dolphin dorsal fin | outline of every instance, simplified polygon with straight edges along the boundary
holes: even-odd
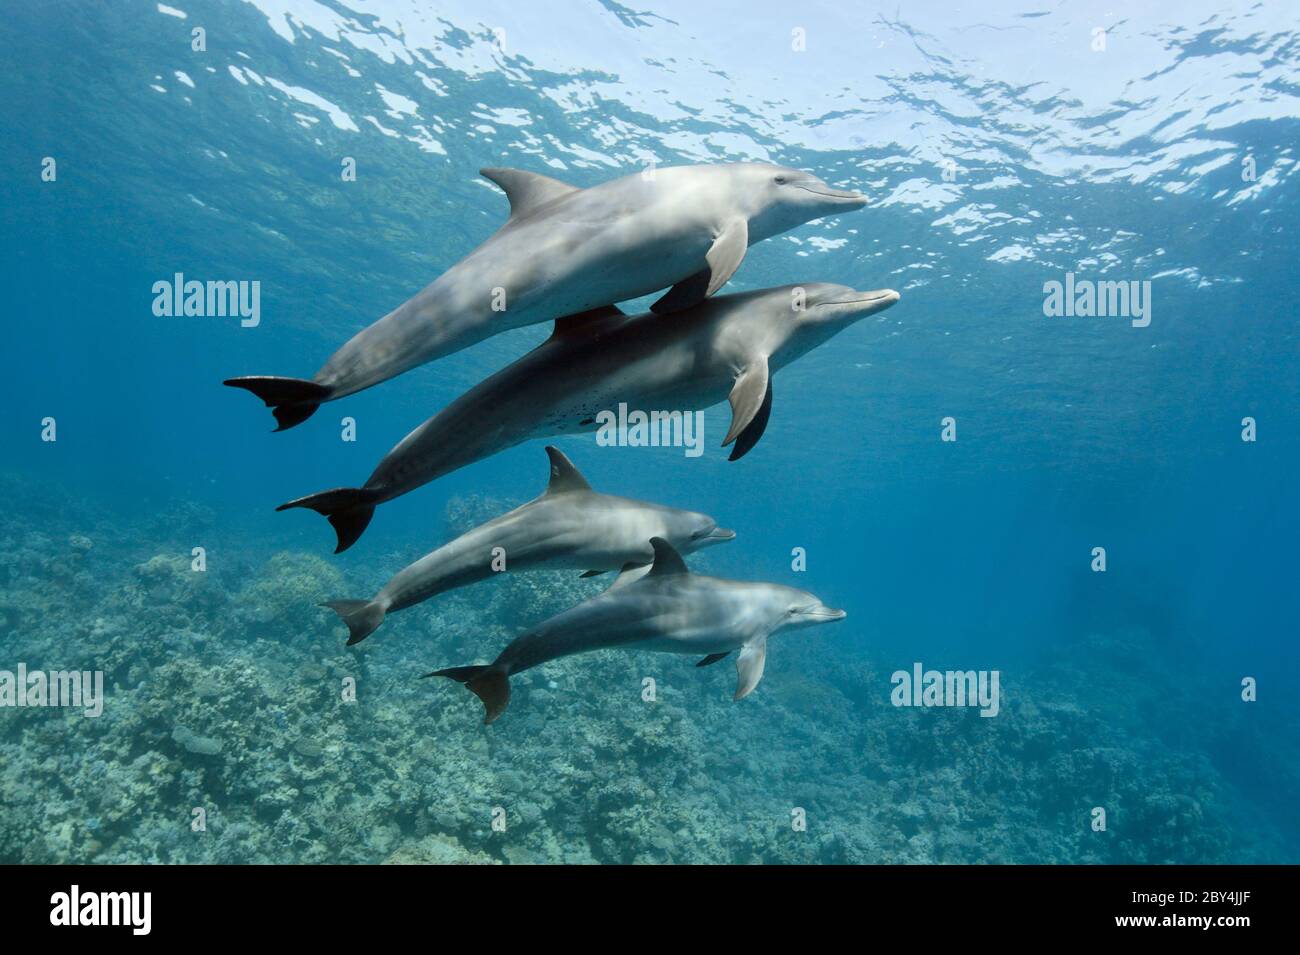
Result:
[[[590,485],[567,457],[559,450],[552,446],[546,446],[546,451],[550,460],[550,477],[546,494],[553,494],[571,491],[584,490],[591,490]]]
[[[654,562],[646,577],[652,577],[681,574],[689,574],[688,569],[679,553],[665,540],[658,537],[649,539],[654,551]]]
[[[626,318],[626,313],[614,305],[607,305],[555,319],[552,338],[568,337],[584,335],[597,331],[614,320]]]
[[[506,194],[511,207],[511,218],[520,217],[553,200],[579,190],[574,187],[544,175],[514,168],[485,168],[480,170],[480,174],[498,185]]]

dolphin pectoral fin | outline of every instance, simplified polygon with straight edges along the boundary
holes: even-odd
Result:
[[[717,235],[706,256],[706,268],[679,282],[651,306],[651,312],[661,315],[678,311],[696,305],[715,293],[734,275],[745,255],[748,245],[748,223],[746,219],[738,217],[727,222]]]
[[[729,400],[732,410],[731,425],[721,445],[725,447],[734,441],[761,417],[759,432],[750,443],[750,447],[756,442],[766,424],[766,415],[770,414],[771,386],[767,357],[759,357],[748,365],[738,376],[729,395]]]
[[[614,327],[627,317],[626,313],[614,305],[607,305],[556,319],[551,338],[597,335]]]
[[[551,445],[545,448],[550,460],[550,478],[545,494],[554,494],[571,491],[591,491],[590,485],[564,453]]]
[[[651,305],[650,311],[658,315],[663,315],[678,311],[699,303],[706,298],[711,275],[709,269],[705,269],[677,283],[663,296]]]
[[[764,433],[770,417],[772,402],[772,386],[770,378],[767,384],[765,396],[759,409],[748,426],[739,434],[728,460],[735,461],[747,454],[757,443]]]
[[[650,571],[652,565],[629,562],[622,567],[619,574],[608,588],[606,592],[619,588],[642,578]]]
[[[748,245],[748,220],[742,217],[738,217],[729,221],[719,233],[706,256],[709,267],[710,278],[704,297],[714,295],[734,274],[739,267],[745,255]]]
[[[715,653],[709,654],[696,663],[697,668],[711,665],[720,661],[729,655],[730,651]]]
[[[588,570],[579,575],[579,579],[589,578],[599,576],[607,572],[603,570]]]
[[[745,645],[737,656],[736,665],[738,676],[737,688],[733,699],[737,701],[750,694],[761,679],[764,671],[766,651],[766,636]]]
[[[506,194],[511,206],[511,218],[522,216],[555,199],[580,190],[574,187],[547,176],[523,170],[508,168],[485,168],[480,170],[480,174],[498,185]]]

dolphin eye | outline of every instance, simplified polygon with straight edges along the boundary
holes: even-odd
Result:
[[[787,180],[784,175],[779,175],[775,177],[775,183],[780,184],[785,184]]]

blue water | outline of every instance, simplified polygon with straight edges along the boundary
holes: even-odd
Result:
[[[6,305],[0,667],[108,669],[103,723],[46,711],[0,711],[5,763],[39,768],[0,791],[0,859],[32,861],[379,861],[434,840],[485,861],[1296,862],[1300,857],[1296,545],[1299,538],[1300,374],[1296,313],[1300,36],[1290,4],[1187,1],[1127,9],[1094,2],[882,5],[565,2],[178,2],[12,5],[0,34],[0,151]],[[851,328],[776,376],[773,418],[758,448],[735,464],[717,446],[728,425],[726,405],[707,413],[708,450],[601,448],[590,434],[558,441],[597,489],[708,512],[740,536],[700,557],[709,573],[799,585],[849,613],[842,625],[773,638],[765,679],[749,700],[732,704],[733,668],[694,669],[682,659],[575,658],[527,676],[558,699],[520,699],[489,729],[468,693],[414,680],[424,668],[490,659],[516,633],[573,603],[571,574],[537,576],[550,595],[479,585],[404,614],[358,651],[316,600],[366,594],[452,532],[447,511],[483,498],[481,519],[537,494],[546,476],[542,442],[525,443],[382,506],[362,542],[340,557],[321,518],[274,505],[329,486],[356,485],[408,430],[549,334],[547,325],[511,331],[332,405],[285,434],[253,398],[220,386],[231,374],[311,375],[339,344],[422,287],[496,230],[508,205],[477,169],[516,165],[588,187],[647,166],[749,160],[779,162],[869,195],[867,209],[811,223],[752,247],[728,291],[819,280],[901,292],[900,304]],[[890,673],[913,666],[1001,672],[1002,714],[890,706]],[[151,286],[174,275],[261,282],[261,322],[153,315]],[[1152,319],[1044,316],[1044,284],[1079,278],[1151,282]],[[206,547],[219,597],[149,591],[140,564]],[[648,744],[630,728],[646,666],[670,689],[668,728]],[[332,685],[358,659],[367,669],[357,707],[341,716],[333,694],[299,695],[302,667],[323,666]],[[287,609],[247,614],[276,552],[320,557],[282,586]],[[298,755],[276,733],[337,722],[341,756]],[[172,740],[177,723],[226,741],[222,756],[204,758]],[[213,809],[207,842],[189,830],[191,807]],[[239,705],[249,667],[270,704]],[[517,819],[504,834],[488,826],[498,801]],[[64,561],[72,534],[94,541],[88,555]],[[809,808],[808,832],[790,832],[794,806]],[[108,784],[117,810],[108,816],[93,795]],[[357,420],[357,441],[339,440],[343,416]],[[1090,829],[1095,806],[1108,809],[1107,831]],[[40,440],[45,417],[57,420],[57,442]],[[1106,572],[1091,570],[1093,547],[1106,548]]]

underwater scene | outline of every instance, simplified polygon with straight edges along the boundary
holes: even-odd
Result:
[[[1300,860],[1300,585],[1300,342],[1297,337],[1300,182],[1300,25],[1289,2],[942,3],[392,0],[59,0],[3,4],[0,122],[6,298],[0,507],[0,863],[927,864],[1293,863]]]

